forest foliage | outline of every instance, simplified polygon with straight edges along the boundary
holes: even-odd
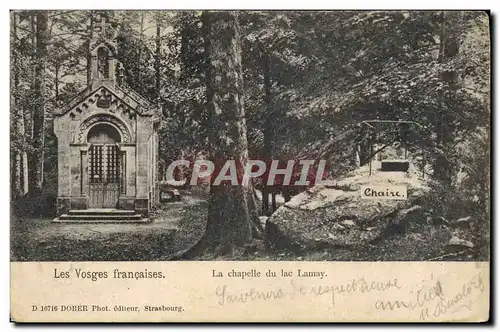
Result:
[[[410,151],[422,151],[422,160],[431,167],[440,189],[458,193],[451,204],[441,204],[442,215],[460,214],[454,207],[474,206],[475,211],[485,216],[489,215],[490,151],[490,35],[489,18],[485,12],[353,11],[318,12],[310,11],[243,11],[236,15],[239,32],[237,36],[206,34],[206,16],[218,17],[216,12],[116,11],[110,17],[117,39],[119,58],[126,70],[125,79],[128,85],[162,109],[160,158],[163,165],[180,158],[194,158],[197,154],[219,149],[212,130],[222,130],[227,123],[214,123],[213,108],[207,98],[210,94],[210,61],[207,54],[211,44],[233,37],[240,46],[242,92],[248,155],[273,159],[328,158],[332,177],[354,168],[355,146],[381,141],[388,136],[398,137],[400,129],[393,126],[369,136],[359,126],[360,121],[376,119],[415,121],[425,128],[412,131]],[[12,11],[11,16],[11,162],[12,199],[14,203],[33,197],[56,197],[57,143],[52,130],[53,113],[86,87],[89,70],[88,49],[98,11],[65,10],[61,11]]]

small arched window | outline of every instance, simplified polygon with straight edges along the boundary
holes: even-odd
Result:
[[[113,144],[121,142],[121,137],[117,129],[111,125],[104,123],[98,123],[92,127],[89,131],[87,135],[87,142],[94,144]]]
[[[104,47],[100,47],[98,50],[98,72],[100,77],[103,78],[109,78],[109,59],[108,50]]]

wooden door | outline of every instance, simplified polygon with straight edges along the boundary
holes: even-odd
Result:
[[[116,208],[120,192],[120,160],[118,147],[114,144],[92,144],[89,151],[89,180],[90,200],[89,204],[91,208]]]

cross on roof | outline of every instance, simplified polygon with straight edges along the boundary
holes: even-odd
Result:
[[[108,20],[107,15],[103,14],[100,15],[101,19],[101,20],[99,24],[100,26],[100,31],[103,36],[105,36],[106,30],[106,29],[109,25],[109,24]]]

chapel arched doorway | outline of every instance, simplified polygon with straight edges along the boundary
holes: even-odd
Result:
[[[87,141],[90,145],[89,150],[88,176],[89,180],[89,208],[117,208],[120,192],[120,184],[124,172],[121,161],[119,148],[117,143],[121,143],[121,136],[118,130],[114,126],[104,123],[98,123],[89,130],[87,137]]]

